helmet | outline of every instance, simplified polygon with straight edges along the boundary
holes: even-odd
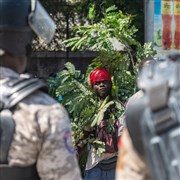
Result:
[[[26,55],[29,50],[31,46],[32,38],[32,31],[33,31],[42,39],[46,42],[50,42],[53,37],[55,30],[55,24],[42,6],[38,0],[0,0],[0,49],[1,49],[15,55]]]

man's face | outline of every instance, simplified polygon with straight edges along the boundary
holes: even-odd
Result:
[[[104,99],[105,97],[106,99],[106,96],[110,95],[111,91],[112,84],[111,81],[103,80],[105,81],[98,81],[93,84],[93,88],[95,92],[99,97]]]

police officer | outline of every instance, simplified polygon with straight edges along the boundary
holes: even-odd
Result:
[[[120,149],[116,172],[116,180],[128,180],[132,179],[143,180],[176,180],[180,179],[180,160],[179,156],[180,144],[180,120],[179,116],[180,104],[180,53],[174,53],[168,55],[165,60],[159,61],[144,68],[140,73],[140,77],[138,81],[138,87],[143,90],[143,94],[136,99],[129,102],[129,106],[126,110],[126,123],[127,127],[124,131],[119,144]]]
[[[0,125],[0,180],[23,180],[30,179],[34,180],[38,179],[47,180],[58,180],[81,179],[78,165],[71,141],[71,130],[68,115],[65,109],[48,95],[40,90],[35,91],[33,90],[42,83],[35,80],[30,80],[21,82],[21,78],[20,74],[26,69],[27,59],[31,51],[32,31],[34,31],[40,38],[46,42],[50,42],[53,36],[55,29],[54,23],[41,5],[38,0],[1,0],[0,3],[0,89],[1,93],[0,98],[0,108],[1,112]],[[26,86],[30,81],[35,83],[37,86]],[[22,86],[27,90],[23,91]],[[17,93],[17,89],[22,89]],[[9,112],[7,107],[11,107]],[[15,87],[13,91],[11,87]],[[8,104],[7,101],[12,103]],[[16,98],[16,104],[14,101]]]

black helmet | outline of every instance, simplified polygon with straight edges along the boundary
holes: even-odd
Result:
[[[55,30],[55,24],[41,5],[38,0],[0,0],[0,49],[16,55],[26,55],[28,50],[31,46],[32,38],[32,29],[39,37],[47,42],[50,42],[54,34]]]

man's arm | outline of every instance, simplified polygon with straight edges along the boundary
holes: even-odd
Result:
[[[39,175],[42,180],[71,180],[77,180],[81,179],[79,167],[77,162],[76,155],[75,151],[72,145],[72,138],[71,133],[70,122],[67,114],[63,107],[59,108],[53,108],[48,112],[41,117],[46,119],[48,116],[49,126],[44,133],[44,138],[42,142],[42,148],[39,154],[37,164],[37,168]],[[49,116],[46,115],[48,114]]]

